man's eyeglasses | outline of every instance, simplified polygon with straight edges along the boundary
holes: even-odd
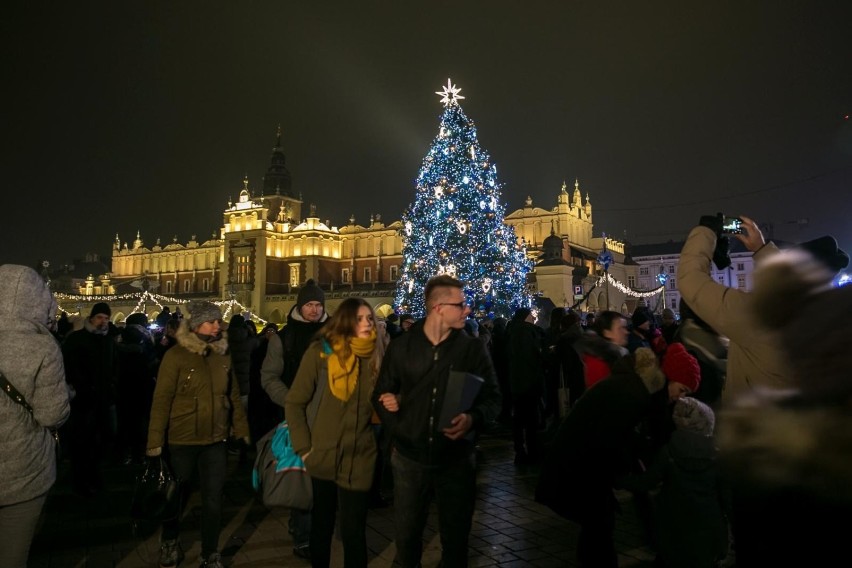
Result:
[[[466,302],[462,301],[463,302],[453,303],[440,303],[436,305],[441,305],[454,306],[462,310],[464,310],[467,306]]]

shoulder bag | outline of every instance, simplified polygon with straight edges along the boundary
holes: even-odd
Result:
[[[21,405],[30,415],[35,422],[35,419],[32,408],[21,393],[12,385],[0,370],[0,386],[5,393],[15,402]],[[59,435],[58,430],[50,428],[46,428],[51,434],[55,442],[55,451],[58,458],[60,452]]]

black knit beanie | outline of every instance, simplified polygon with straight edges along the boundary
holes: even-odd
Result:
[[[324,306],[325,299],[324,292],[316,284],[313,279],[308,279],[298,292],[296,304],[297,309],[301,309],[306,304],[313,301],[317,301]]]

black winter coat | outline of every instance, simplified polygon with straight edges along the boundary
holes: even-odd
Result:
[[[541,393],[544,385],[544,361],[542,351],[545,335],[544,330],[532,323],[524,321],[516,321],[509,324],[508,331],[509,363],[509,378],[513,396],[529,393]]]
[[[86,321],[83,329],[70,333],[62,345],[62,351],[67,382],[74,387],[76,394],[75,402],[76,406],[100,403],[112,404],[116,401],[117,389],[118,361],[115,346],[115,337],[93,333],[91,325]]]
[[[250,393],[250,383],[249,378],[251,366],[251,355],[258,343],[257,337],[250,335],[247,327],[244,325],[229,326],[228,331],[228,348],[231,355],[232,367],[238,382],[241,395],[245,396]]]
[[[665,379],[657,364],[655,355],[647,348],[637,350],[637,354],[618,360],[611,375],[585,392],[559,427],[544,464],[535,498],[564,517],[580,522],[605,510],[614,510],[615,501],[612,489],[616,480],[637,466],[640,446],[635,429],[652,409],[652,394],[664,389]]]
[[[472,373],[484,379],[484,383],[469,413],[473,419],[473,430],[478,430],[495,419],[500,410],[501,400],[493,365],[482,343],[459,330],[453,330],[447,338],[438,345],[432,345],[424,333],[422,321],[416,323],[409,331],[390,343],[384,357],[381,372],[371,400],[384,425],[389,428],[395,448],[403,455],[422,464],[444,464],[467,458],[474,449],[470,439],[450,440],[440,431],[439,420],[450,370]],[[377,398],[385,392],[399,395],[399,411],[395,413],[387,412]]]

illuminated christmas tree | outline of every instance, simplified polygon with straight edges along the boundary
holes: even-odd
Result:
[[[396,305],[399,310],[420,317],[425,315],[423,292],[428,279],[438,274],[448,273],[464,282],[467,299],[475,315],[509,317],[517,307],[531,307],[531,297],[526,291],[526,276],[532,266],[526,255],[525,247],[518,242],[513,227],[504,224],[505,207],[501,200],[496,168],[487,152],[480,146],[474,124],[464,113],[458,102],[465,97],[459,95],[460,90],[449,81],[439,94],[445,108],[441,116],[439,132],[423,162],[416,180],[416,198],[403,216],[404,262],[397,285]]]

